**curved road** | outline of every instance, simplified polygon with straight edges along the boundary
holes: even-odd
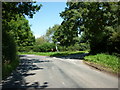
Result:
[[[110,75],[109,74],[98,71],[86,65],[81,61],[83,60],[73,59],[67,59],[52,57],[43,56],[31,55],[22,55],[24,56],[20,56],[20,64],[18,68],[4,81],[3,82],[3,88],[15,88],[13,87],[22,88],[28,88],[26,89],[33,88],[118,88],[118,78]]]

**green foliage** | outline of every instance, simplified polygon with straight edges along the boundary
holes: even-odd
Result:
[[[50,42],[53,42],[52,38],[54,34],[58,29],[60,25],[56,24],[52,27],[48,27],[50,28],[47,30],[45,37],[46,35],[46,39]]]
[[[72,45],[65,47],[67,46],[62,46],[58,45],[58,50],[61,51],[82,51],[89,50],[89,45],[85,43],[79,43],[81,44],[75,43],[77,44]]]
[[[2,67],[3,72],[2,75],[3,73],[2,77],[4,77],[10,73],[18,64],[15,63],[18,62],[17,53],[16,45],[17,46],[24,46],[29,45],[27,46],[33,45],[34,39],[34,37],[31,31],[30,32],[30,27],[27,20],[25,19],[25,15],[26,15],[32,18],[35,13],[40,9],[41,5],[40,6],[36,5],[32,2],[3,2],[2,5],[2,32],[3,30],[2,35],[3,35],[2,42],[2,57],[3,63],[2,61],[3,69]]]
[[[96,54],[98,55],[93,55],[87,56],[86,55],[85,60],[99,64],[107,67],[112,69],[116,72],[119,72],[120,70],[120,66],[119,68],[120,64],[119,65],[120,58],[117,57],[113,55],[103,54]]]
[[[22,2],[3,2],[2,5],[3,5],[2,14],[3,21],[2,24],[3,34],[2,32],[3,38],[2,40],[3,44],[2,43],[3,51],[3,60],[9,60],[11,61],[15,59],[16,53],[16,45],[18,46],[22,46],[31,45],[31,42],[35,41],[34,40],[34,36],[33,36],[31,31],[30,30],[30,26],[28,25],[28,21],[22,16],[27,15],[31,17],[35,14],[35,12],[39,10],[41,6],[35,5],[33,5],[33,2],[28,3],[24,2],[20,3]],[[32,44],[33,46],[33,43]]]
[[[64,23],[64,20],[63,22],[59,27],[54,33],[53,37],[52,38],[54,39],[52,39],[54,43],[59,42],[60,42],[60,45],[63,46],[67,46],[67,47],[71,45],[73,45],[77,42],[76,37],[78,36],[78,32],[74,29],[72,27],[72,30],[69,23]]]
[[[34,45],[32,50],[35,52],[40,52],[40,47],[39,49],[40,45]]]
[[[10,21],[12,19],[17,19],[13,17],[17,16],[15,15],[17,14],[22,15],[20,16],[25,15],[26,15],[30,17],[31,18],[33,18],[33,14],[34,14],[38,11],[39,11],[42,5],[35,5],[36,2],[3,2],[2,5],[2,14],[3,20],[6,19],[8,20],[6,21]]]
[[[32,51],[37,52],[48,52],[52,51],[52,48],[54,52],[55,50],[56,52],[55,45],[56,44],[52,43],[45,42],[40,44],[36,44],[33,46],[26,46],[22,47],[24,46],[18,47],[18,51],[21,52],[34,52]]]
[[[3,34],[2,37],[3,35],[2,43],[3,41],[2,46],[2,59],[4,64],[6,62],[4,61],[9,61],[10,62],[15,60],[16,58],[16,54],[17,56],[16,52],[17,52],[16,48],[16,44],[14,39],[12,35],[11,35],[7,32],[3,31],[2,34]]]
[[[17,47],[19,53],[20,52],[32,52],[33,50],[33,46],[24,46],[26,47],[21,46],[19,47]]]
[[[114,52],[118,52],[118,54],[120,50],[119,45],[120,42],[118,38],[119,38],[120,34],[119,33],[118,24],[119,20],[118,19],[119,15],[120,14],[116,13],[120,11],[119,2],[93,2],[91,3],[87,2],[67,2],[67,7],[64,9],[66,10],[59,14],[64,20],[61,25],[61,28],[55,33],[54,38],[57,38],[57,41],[59,41],[63,47],[65,45],[67,46],[74,45],[75,42],[74,38],[78,36],[82,31],[83,33],[83,35],[81,37],[82,39],[90,44],[90,48],[92,53],[107,52],[111,53]]]
[[[3,64],[2,65],[2,79],[4,79],[9,75],[10,75],[11,72],[16,69],[16,68],[19,64],[19,58],[17,57],[13,60],[15,61],[9,62],[7,64],[7,62]]]
[[[11,36],[12,34],[15,39],[15,43],[16,41],[17,46],[21,47],[22,46],[32,46],[33,45],[35,41],[35,37],[34,37],[32,32],[30,28],[30,26],[28,20],[26,20],[22,15],[21,17],[18,15],[16,15],[17,20],[12,19],[9,23],[8,21],[9,30],[9,34],[10,32]]]
[[[55,52],[56,50],[56,45],[53,43],[43,43],[43,44],[31,46],[22,47],[18,47],[21,49],[18,49],[20,53],[21,52]],[[68,46],[70,47],[62,46],[58,45],[58,50],[60,51],[64,51],[62,52],[66,51],[64,52],[69,51],[71,51],[69,52],[74,51],[75,52],[81,50],[83,51],[84,50],[84,51],[89,49],[85,49],[84,48],[79,46],[79,44],[75,44],[74,46]]]
[[[64,56],[74,54],[79,54],[88,53],[88,51],[73,51],[75,52],[71,51],[67,51],[65,52],[19,52],[20,55],[24,54],[22,55],[29,54],[41,55],[46,56]]]
[[[80,49],[75,46],[67,46],[69,47],[63,46],[59,46],[58,50],[61,51],[78,51]]]
[[[47,37],[43,35],[43,36],[40,37],[35,40],[35,44],[38,45],[40,45],[44,43],[47,43],[49,41],[45,38]]]
[[[53,50],[51,49],[55,50],[55,44],[53,43],[44,43],[40,45],[36,45],[33,47],[33,51],[36,52],[49,52]]]
[[[84,50],[82,51],[89,50],[90,50],[90,46],[89,43],[80,43],[79,50]]]
[[[120,50],[120,25],[118,25],[115,30],[115,32],[113,32],[109,39],[110,42],[109,45],[111,48],[109,48],[112,53],[112,50],[115,50],[113,51],[119,54]]]
[[[67,47],[65,46],[60,46],[59,44],[58,49],[58,50],[62,52],[63,51],[67,51]]]

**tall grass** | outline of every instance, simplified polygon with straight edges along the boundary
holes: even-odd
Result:
[[[102,53],[102,54],[93,55],[87,56],[86,55],[85,60],[91,62],[102,65],[106,67],[110,68],[115,72],[120,72],[120,66],[119,68],[120,64],[119,61],[120,63],[120,58],[116,56],[112,55],[110,55]]]
[[[19,64],[19,58],[17,56],[16,59],[13,61],[9,63],[3,63],[2,68],[2,79],[4,79],[8,76],[9,76],[12,71],[16,69],[16,68]]]

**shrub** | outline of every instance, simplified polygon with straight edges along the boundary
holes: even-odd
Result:
[[[51,49],[55,50],[55,44],[51,43],[44,43],[40,45],[36,45],[33,47],[33,51],[36,52],[48,52],[53,50]]]
[[[42,44],[40,48],[41,48],[41,52],[48,52],[52,50],[50,49],[55,49],[55,45],[52,43],[45,43],[43,44]]]
[[[75,45],[67,46],[69,47],[63,46],[58,45],[58,50],[61,51],[82,51],[89,50],[89,45],[85,43],[81,43],[81,44],[76,43]]]
[[[67,51],[67,47],[66,46],[62,46],[58,45],[58,50],[61,51]]]
[[[8,76],[9,76],[12,71],[16,69],[16,68],[19,64],[19,60],[18,59],[20,58],[16,57],[17,58],[13,61],[9,63],[3,63],[2,68],[2,79],[4,79]]]
[[[89,50],[90,48],[89,44],[85,43],[80,43],[80,47],[79,50],[86,51],[84,50]]]
[[[39,52],[40,50],[39,49],[39,45],[34,45],[32,50],[35,52]]]
[[[14,39],[12,35],[7,32],[4,31],[2,32],[3,36],[2,43],[3,41],[2,46],[2,61],[3,59],[2,64],[2,79],[6,78],[12,71],[13,70],[17,67],[18,63],[18,59],[19,59],[17,55],[17,53],[16,44]]]
[[[12,37],[13,36],[8,33],[4,31],[3,32],[3,36],[2,43],[3,41],[2,46],[2,60],[5,61],[6,60],[11,61],[15,60],[17,55],[16,52],[17,52],[16,48],[16,44],[14,38]]]
[[[67,46],[67,51],[76,51],[75,47],[73,46],[69,46],[68,48]]]
[[[22,45],[21,47],[17,47],[18,51],[21,52],[29,52],[33,51],[33,46],[25,46],[23,47]]]

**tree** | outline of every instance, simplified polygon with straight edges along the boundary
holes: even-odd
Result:
[[[65,11],[61,12],[60,15],[64,20],[61,24],[60,27],[55,33],[53,37],[54,39],[54,41],[59,41],[62,46],[66,46],[67,47],[71,45],[73,45],[77,42],[78,42],[76,38],[77,38],[81,31],[80,28],[81,23],[79,21],[81,16],[78,10],[76,9],[68,9],[71,8],[68,4],[69,2],[67,4],[67,8],[66,6]]]
[[[119,40],[118,40],[116,45],[113,44],[115,43],[110,43],[113,41],[109,38],[115,36],[115,33],[117,33],[116,27],[118,23],[118,20],[119,14],[115,12],[119,12],[119,3],[115,2],[94,2],[90,3],[86,2],[67,2],[67,7],[65,9],[60,15],[64,20],[62,24],[63,26],[62,31],[63,35],[63,38],[66,38],[67,44],[68,42],[68,40],[73,40],[72,38],[77,36],[77,32],[79,33],[84,32],[85,34],[86,39],[90,44],[90,48],[92,53],[103,52],[111,52],[115,51],[115,47],[118,47],[117,45],[119,42]],[[119,36],[118,34],[117,39],[118,39]],[[58,32],[61,33],[61,31]],[[66,37],[64,36],[68,36]],[[111,48],[112,46],[112,50]],[[118,49],[120,48],[116,48]]]
[[[14,18],[16,15],[17,14],[25,16],[26,15],[30,17],[31,19],[33,17],[33,13],[34,14],[38,11],[39,11],[42,5],[37,5],[33,4],[37,2],[35,2],[3,2],[2,5],[2,16],[3,20],[6,19],[8,20],[6,21],[10,21],[12,19],[16,19]]]
[[[16,47],[15,38],[17,38],[16,42],[20,42],[21,41],[17,41],[19,37],[23,40],[21,36],[18,37],[18,36],[13,37],[15,36],[12,34],[14,32],[15,35],[20,34],[22,34],[18,32],[22,32],[23,28],[24,29],[27,28],[25,29],[29,31],[27,33],[32,35],[29,28],[31,27],[27,26],[28,22],[26,22],[25,18],[22,18],[26,16],[25,15],[29,16],[31,18],[33,17],[33,13],[34,14],[40,9],[41,5],[38,5],[40,6],[33,4],[36,2],[3,2],[2,5],[2,20],[3,18],[2,25],[2,31],[3,29],[2,33],[3,37],[2,42],[3,42],[2,46],[2,50],[4,53],[2,54],[3,62],[4,64],[4,61],[9,60],[10,62],[16,60]],[[18,22],[17,24],[16,22],[17,21],[21,22],[21,23],[23,26],[19,26]],[[24,20],[26,24],[27,25],[23,25],[22,21],[24,22]],[[13,58],[9,58],[10,55]],[[18,29],[18,28],[22,28],[22,29]],[[17,31],[17,32],[15,31],[16,29]],[[24,28],[22,27],[24,26]],[[21,19],[23,20],[20,20]],[[16,33],[18,34],[15,34]]]
[[[36,45],[40,45],[44,43],[47,43],[49,41],[47,40],[45,35],[42,36],[36,39],[35,43]]]
[[[66,46],[74,45],[75,44],[77,40],[76,37],[78,37],[78,31],[74,29],[74,26],[71,26],[73,25],[67,22],[65,24],[64,21],[56,31],[54,34],[53,39],[54,42],[57,43],[55,42],[60,42],[60,45],[64,46],[68,47]],[[72,29],[71,30],[71,28],[72,28]]]
[[[18,47],[31,46],[34,44],[35,40],[35,36],[33,36],[33,34],[30,28],[30,26],[28,20],[27,20],[22,16],[16,15],[17,20],[12,19],[9,23],[8,21],[9,30],[9,34],[11,34],[13,36]]]
[[[52,27],[49,27],[47,31],[45,37],[46,35],[46,39],[50,42],[52,42],[52,38],[54,34],[58,29],[60,25],[56,24]]]

